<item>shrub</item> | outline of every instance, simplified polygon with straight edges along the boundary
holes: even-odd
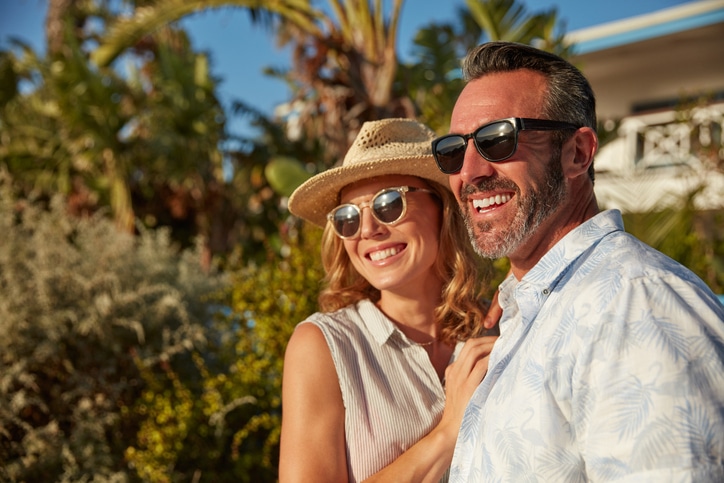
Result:
[[[0,177],[0,341],[0,480],[21,481],[126,481],[138,478],[123,456],[127,447],[135,441],[143,416],[131,409],[147,387],[140,371],[159,371],[164,365],[183,375],[192,367],[191,350],[205,343],[209,301],[205,297],[223,284],[221,277],[200,272],[198,249],[179,253],[171,244],[168,231],[142,231],[137,237],[119,232],[112,223],[99,215],[81,219],[66,215],[64,199],[57,197],[46,203],[15,198],[8,174],[1,172]]]

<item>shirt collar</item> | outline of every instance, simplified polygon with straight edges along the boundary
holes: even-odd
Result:
[[[578,259],[610,233],[623,230],[623,224],[620,212],[616,210],[602,212],[575,228],[554,245],[524,277],[520,282],[512,274],[499,285],[499,303],[504,311],[499,323],[502,337],[517,328],[530,327],[544,303],[555,290],[558,284],[568,272],[575,269],[575,264]]]
[[[381,346],[393,340],[399,345],[403,347],[410,347],[420,345],[409,339],[373,302],[368,299],[363,299],[357,303],[357,310],[362,323],[371,334],[374,340]]]
[[[395,326],[373,302],[368,299],[363,299],[357,303],[357,309],[362,323],[371,334],[375,341],[380,345],[384,345],[393,335],[397,330]]]
[[[605,236],[616,231],[623,231],[623,220],[619,210],[605,210],[580,225],[567,234],[553,246],[523,278],[519,283],[511,274],[500,286],[501,307],[507,301],[506,297],[510,297],[514,289],[521,284],[532,287],[538,294],[547,294],[552,290],[564,274],[579,257],[595,245]]]

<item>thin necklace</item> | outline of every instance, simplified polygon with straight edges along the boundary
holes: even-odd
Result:
[[[422,347],[426,347],[432,345],[435,341],[437,339],[433,339],[427,342],[420,342],[412,341],[414,344]]]

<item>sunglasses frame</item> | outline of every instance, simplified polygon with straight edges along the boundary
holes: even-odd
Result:
[[[493,163],[501,162],[506,160],[513,156],[517,150],[519,132],[524,130],[543,131],[550,131],[572,129],[576,130],[580,127],[568,122],[540,119],[511,117],[497,120],[484,124],[471,133],[467,134],[450,134],[436,138],[432,142],[432,148],[433,156],[440,171],[446,174],[457,174],[462,168],[469,140],[472,139],[477,152],[487,161]],[[478,144],[476,136],[481,130],[500,123],[507,123],[513,127],[513,148],[509,155],[496,159],[492,159],[486,155]],[[438,158],[437,147],[440,142],[452,138],[461,138],[465,148],[458,167],[453,170],[443,168],[442,164]]]
[[[425,192],[433,194],[438,194],[434,191],[429,189],[409,186],[400,186],[396,187],[390,187],[382,189],[375,193],[370,200],[359,204],[351,203],[345,203],[337,206],[327,214],[327,218],[337,236],[342,239],[353,239],[358,237],[361,231],[362,223],[362,210],[366,207],[370,207],[370,212],[376,221],[386,226],[391,226],[396,224],[402,220],[406,214],[407,208],[406,193],[411,192]],[[402,210],[400,215],[394,220],[390,222],[385,222],[378,217],[373,207],[375,200],[381,195],[390,191],[395,191],[400,194],[402,201]],[[346,236],[340,234],[335,225],[334,220],[334,215],[342,207],[353,207],[357,214],[358,220],[358,227],[354,234]]]

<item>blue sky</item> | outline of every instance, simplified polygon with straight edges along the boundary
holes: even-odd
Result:
[[[251,25],[246,13],[238,9],[226,8],[192,16],[184,21],[184,25],[189,29],[194,47],[210,53],[213,75],[221,80],[219,95],[226,106],[233,100],[241,100],[270,115],[274,107],[288,99],[286,87],[279,81],[263,76],[262,69],[266,67],[284,67],[288,65],[289,53],[275,48],[273,34],[259,26]],[[693,1],[691,0],[608,0],[604,1],[574,0],[523,0],[530,13],[557,7],[559,18],[564,21],[568,32],[648,13]],[[7,48],[9,39],[15,37],[27,42],[38,51],[42,51],[44,43],[43,27],[47,5],[47,0],[0,0],[0,48]],[[406,0],[402,11],[398,50],[403,59],[409,53],[415,32],[427,23],[454,20],[456,10],[465,4],[464,0]],[[245,131],[243,121],[231,124],[231,131],[238,133]],[[326,1],[320,0],[317,5],[325,5]]]

